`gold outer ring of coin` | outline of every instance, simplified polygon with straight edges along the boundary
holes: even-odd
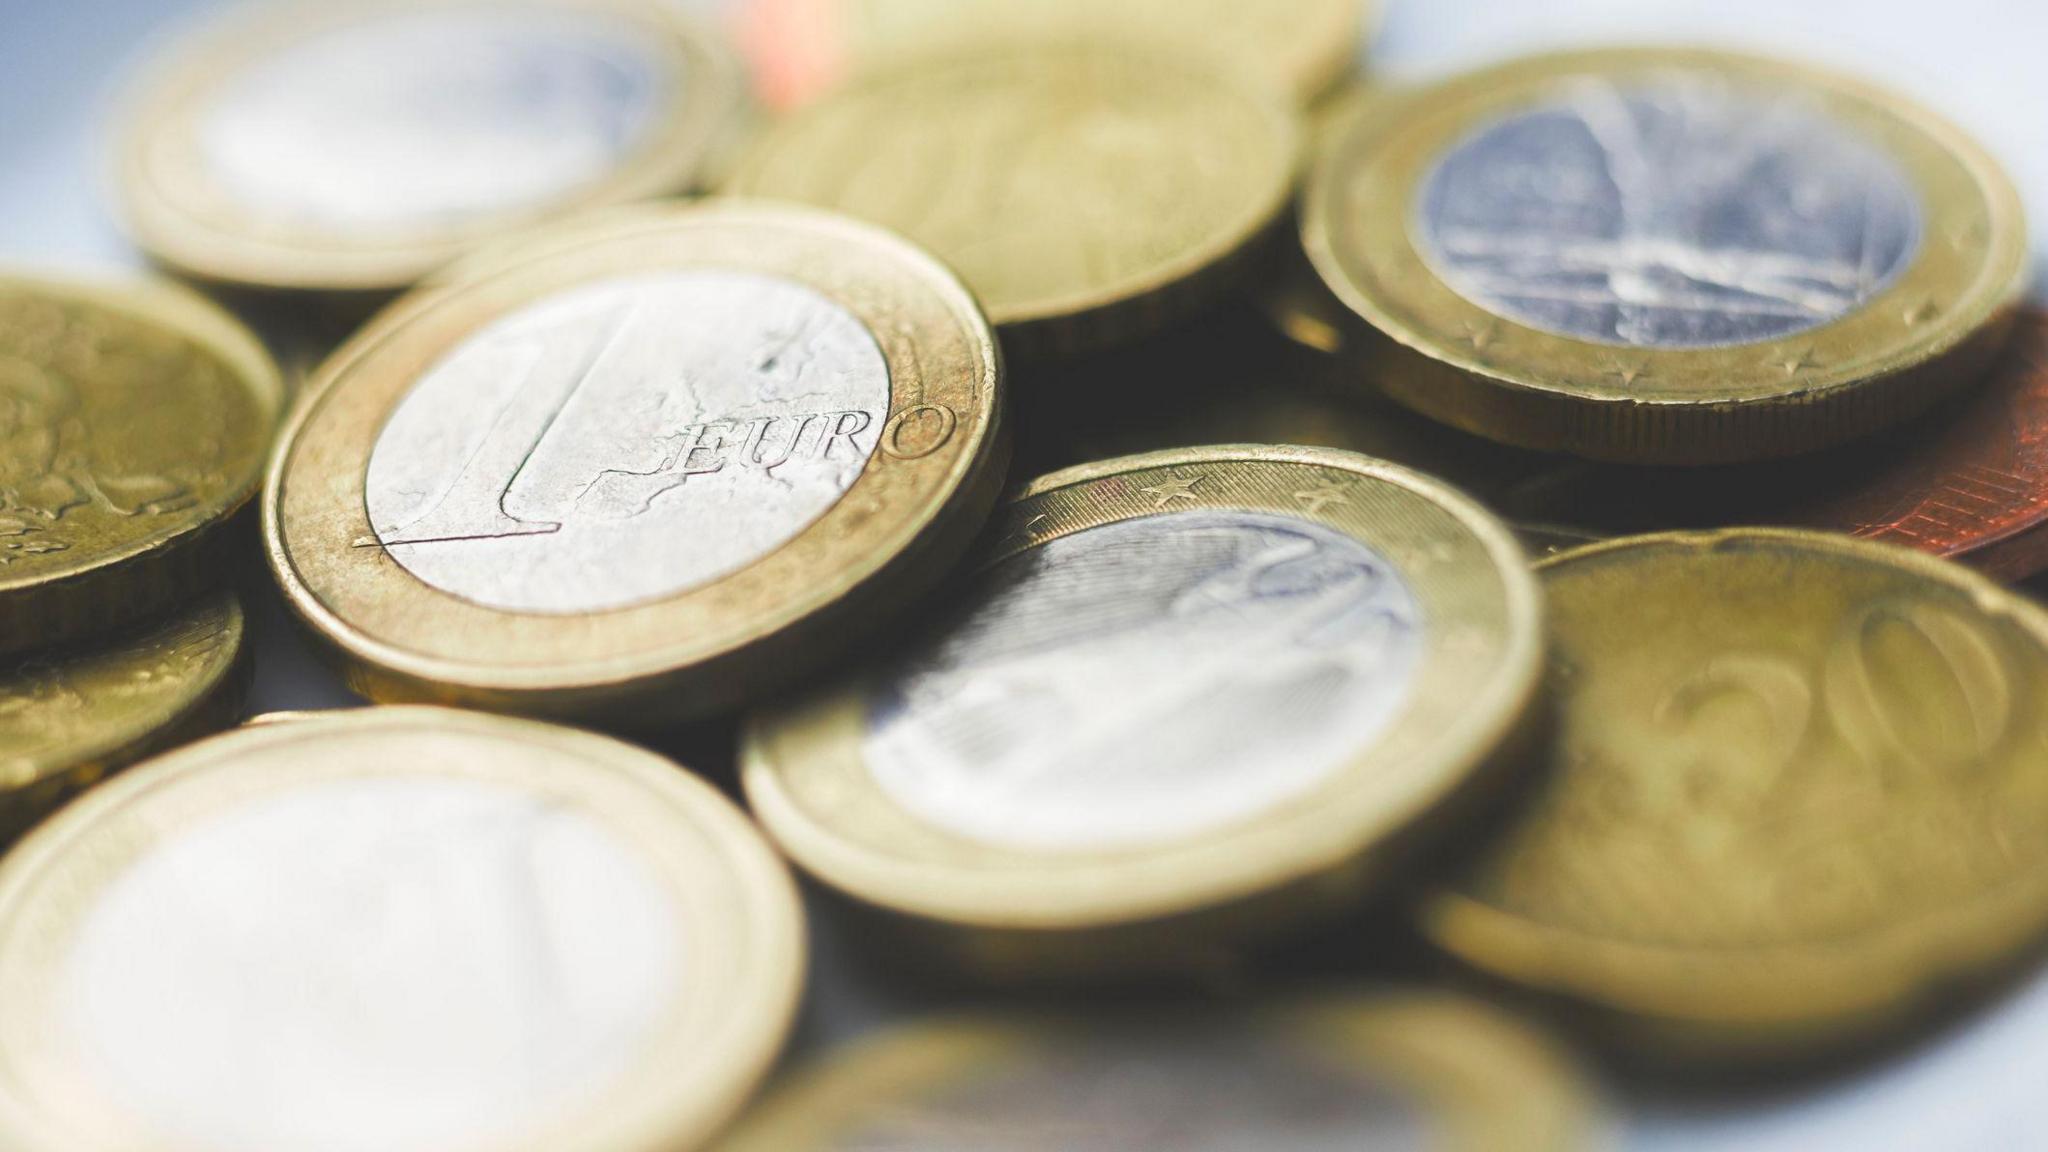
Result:
[[[0,655],[96,635],[169,612],[220,582],[228,570],[220,554],[240,523],[236,515],[258,492],[271,435],[284,402],[281,376],[260,342],[228,313],[187,289],[157,280],[100,283],[0,275],[0,295],[59,312],[67,331],[46,355],[84,357],[79,365],[43,363],[29,350],[30,332],[0,330],[0,402],[12,409],[12,430],[0,434]],[[139,459],[166,446],[181,447],[189,436],[193,460]],[[212,419],[216,420],[213,460],[199,458]],[[131,427],[95,426],[96,419],[136,421]]]
[[[218,187],[196,152],[200,117],[225,86],[253,65],[298,43],[356,24],[431,11],[490,11],[473,0],[372,0],[342,6],[299,4],[244,14],[201,32],[173,51],[136,86],[120,141],[116,174],[122,215],[134,239],[153,259],[191,278],[268,289],[376,293],[402,289],[480,242],[554,218],[608,205],[688,191],[703,184],[744,117],[746,87],[740,64],[728,49],[681,14],[679,5],[617,0],[491,0],[505,11],[587,12],[643,26],[643,44],[660,47],[679,79],[643,143],[601,179],[544,204],[496,212],[431,229],[414,228],[381,236],[282,219],[268,220]]]
[[[1420,906],[1424,932],[1435,944],[1482,972],[1584,1006],[1585,1021],[1608,1036],[1684,1060],[1799,1058],[1828,1054],[1848,1043],[1911,1025],[1959,988],[1993,975],[2048,930],[2048,874],[2010,866],[2005,877],[1969,898],[1867,930],[1835,929],[1812,939],[1749,947],[1726,943],[1694,948],[1542,922],[1473,893],[1471,871],[1441,884]],[[1819,560],[1870,565],[1944,590],[1954,601],[2043,651],[2035,675],[2048,668],[2048,611],[1961,565],[1898,546],[1803,530],[1741,528],[1647,535],[1587,545],[1536,565],[1542,577],[1666,549],[1710,559],[1721,550],[1774,549]],[[1713,667],[1729,689],[1774,707],[1791,698],[1746,667],[1724,662]],[[1553,594],[1553,653],[1573,652],[1565,600]],[[1572,712],[1572,676],[1556,689],[1561,714]],[[1828,670],[1812,695],[1815,710],[1828,708]],[[1543,831],[1528,820],[1502,828],[1506,837]],[[1685,916],[1690,905],[1676,890],[1666,899]],[[1799,830],[1788,821],[1768,835],[1782,839]],[[1969,648],[1935,646],[1945,660]],[[1563,835],[1549,838],[1553,856],[1566,847]],[[1813,726],[1833,730],[1840,722],[1817,718]]]
[[[1373,992],[1237,1005],[1183,1007],[1168,1016],[1143,1014],[1078,1017],[992,1014],[938,1019],[865,1038],[790,1076],[714,1148],[719,1152],[834,1152],[893,1116],[925,1117],[934,1105],[958,1099],[1006,1072],[1059,1064],[1064,1054],[1096,1037],[1116,1037],[1118,1025],[1231,1030],[1250,1044],[1278,1046],[1339,1077],[1356,1074],[1362,1086],[1402,1095],[1442,1146],[1468,1152],[1565,1152],[1586,1148],[1604,1126],[1604,1108],[1567,1053],[1548,1038],[1478,1001],[1421,992]],[[1057,1126],[1071,1100],[1039,1100],[1033,1118]]]
[[[1086,979],[1105,969],[1201,966],[1243,938],[1354,907],[1361,892],[1396,875],[1490,794],[1495,774],[1534,724],[1541,669],[1540,597],[1523,553],[1508,529],[1462,494],[1419,473],[1349,452],[1317,448],[1233,445],[1152,453],[1062,470],[1033,482],[999,510],[987,535],[986,565],[1089,528],[1197,506],[1249,510],[1300,518],[1363,541],[1398,570],[1418,599],[1429,636],[1409,702],[1368,750],[1311,792],[1235,824],[1140,849],[1045,852],[995,845],[936,827],[886,795],[864,761],[865,684],[840,684],[749,718],[741,740],[742,782],[755,815],[784,851],[824,883],[887,915],[889,924],[930,950],[995,980]]]
[[[1125,44],[1054,40],[913,57],[861,78],[770,128],[742,158],[725,190],[741,195],[798,201],[850,212],[899,230],[960,270],[998,328],[1007,353],[1022,360],[1062,357],[1132,342],[1212,305],[1251,274],[1277,234],[1291,196],[1300,152],[1300,118],[1277,94],[1231,71]],[[967,95],[990,92],[1021,121],[1006,126],[1026,146],[1033,131],[1052,124],[1051,138],[1073,130],[1062,118],[1087,105],[1047,101],[1047,93],[1085,91],[1107,79],[1128,90],[1143,85],[1148,99],[1135,114],[1158,116],[1167,108],[1190,120],[1143,125],[1152,137],[1174,147],[1193,133],[1212,133],[1236,165],[1231,178],[1176,189],[1175,196],[1227,196],[1226,203],[1206,203],[1198,235],[1159,236],[1154,212],[1117,221],[1106,231],[1082,215],[1100,204],[1057,210],[1058,230],[1039,225],[1034,247],[993,265],[972,250],[1012,226],[984,190],[966,183],[987,176],[976,167],[1024,164],[1026,157],[989,148],[991,128],[958,115]],[[1070,268],[1056,276],[1058,287],[1015,283],[1022,263],[1049,261],[1046,253],[1064,242],[1073,246],[1054,255],[1091,267],[1120,245],[1129,252],[1110,275]],[[936,207],[899,196],[881,201],[849,161],[907,143],[922,147],[883,161],[890,184],[946,199]],[[1033,183],[1034,190],[1068,197],[1087,170]],[[917,133],[931,133],[956,149],[941,153]]]
[[[719,986],[688,989],[658,1049],[601,1103],[548,1130],[498,1147],[522,1150],[695,1148],[726,1124],[769,1072],[792,1024],[803,984],[805,927],[797,892],[787,871],[732,802],[668,760],[607,737],[536,722],[435,708],[356,708],[232,731],[147,763],[92,791],[26,838],[0,865],[0,963],[10,998],[43,1011],[61,998],[48,988],[91,897],[179,825],[288,788],[351,779],[431,775],[523,785],[559,804],[581,807],[629,836],[653,857],[698,938],[746,960],[716,965]],[[9,1068],[35,1072],[0,1084],[0,1142],[19,1152],[64,1152],[104,1146],[79,1129],[78,1099],[98,1096],[37,1032],[19,1032],[25,1013],[11,1008],[0,1028],[0,1052]],[[378,759],[343,768],[307,756],[314,747],[327,757],[352,741],[374,742],[383,752],[416,740],[422,754]],[[22,1097],[30,1084],[66,1084],[64,1103]],[[501,751],[510,745],[551,760],[508,769]]]
[[[468,262],[463,281],[438,281],[395,303],[319,370],[278,441],[263,500],[266,555],[291,607],[332,647],[352,688],[381,702],[458,703],[500,711],[603,719],[634,728],[672,723],[736,705],[851,647],[873,623],[910,604],[967,548],[999,492],[1009,448],[999,406],[1000,356],[991,331],[969,292],[944,268],[891,233],[807,208],[710,201],[700,205],[616,210]],[[847,493],[789,543],[732,575],[652,603],[580,616],[525,615],[494,610],[428,586],[379,548],[363,502],[368,459],[386,418],[429,364],[500,315],[552,293],[628,272],[706,266],[786,276],[830,296],[869,329],[887,361],[890,393],[886,431],[938,411],[944,439],[877,450]]]
[[[1480,71],[1430,88],[1370,103],[1340,128],[1310,182],[1303,204],[1303,242],[1322,279],[1344,304],[1384,367],[1373,378],[1391,397],[1436,419],[1505,443],[1620,462],[1686,464],[1731,463],[1814,450],[1892,426],[1974,381],[1998,351],[2023,290],[2028,268],[2024,218],[2018,195],[1998,164],[1960,130],[1885,90],[1826,71],[1736,54],[1679,49],[1589,51],[1537,57]],[[1431,166],[1480,125],[1551,96],[1575,75],[1622,78],[1676,69],[1705,70],[1755,86],[1800,94],[1897,161],[1922,200],[1922,247],[1894,283],[1850,314],[1823,326],[1774,340],[1705,348],[1615,348],[1542,331],[1480,307],[1443,282],[1421,254],[1409,225]]]
[[[73,796],[114,772],[157,751],[229,726],[239,711],[249,673],[242,609],[233,594],[222,591],[163,621],[79,646],[0,663],[0,848]]]

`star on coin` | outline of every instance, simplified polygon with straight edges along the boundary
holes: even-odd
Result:
[[[1325,486],[1292,493],[1294,499],[1301,503],[1304,512],[1310,515],[1317,515],[1331,505],[1348,505],[1345,490],[1336,486]]]
[[[1604,375],[1616,378],[1623,387],[1631,387],[1638,381],[1650,377],[1647,363],[1641,360],[1627,363],[1614,362]]]
[[[1141,487],[1139,492],[1155,497],[1155,508],[1163,509],[1176,500],[1184,500],[1191,503],[1196,502],[1195,490],[1203,478],[1199,475],[1191,477],[1178,477],[1153,486]]]
[[[1801,370],[1815,366],[1815,361],[1812,348],[1807,347],[1791,355],[1775,361],[1785,371],[1788,376],[1795,375]]]

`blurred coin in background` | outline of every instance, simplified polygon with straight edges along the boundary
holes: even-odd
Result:
[[[1841,1045],[1925,1012],[1944,995],[2012,960],[2048,926],[2048,722],[2038,705],[2048,676],[2048,613],[1959,566],[1904,549],[1804,531],[1742,529],[1634,538],[1583,548],[1539,567],[1550,615],[1552,680],[1560,711],[1538,796],[1495,845],[1426,907],[1426,931],[1452,953],[1499,977],[1592,1004],[1623,1036],[1702,1056],[1798,1055]]]
[[[1171,56],[1085,42],[1033,42],[915,58],[871,75],[770,128],[741,161],[727,189],[733,193],[818,204],[886,225],[923,244],[958,270],[996,322],[1007,351],[1025,359],[1133,342],[1205,307],[1242,283],[1270,242],[1291,195],[1300,136],[1296,114],[1278,97],[1230,72]]]
[[[1603,1126],[1595,1096],[1565,1053],[1539,1034],[1481,1005],[1440,994],[1390,993],[1326,996],[1261,1006],[1183,1005],[1172,1012],[1100,1011],[1084,1017],[1013,1014],[943,1019],[901,1027],[858,1042],[789,1079],[717,1147],[722,1152],[1025,1152],[1213,1152],[1405,1149],[1468,1152],[1567,1152],[1592,1146]]]
[[[668,761],[602,737],[530,723],[434,709],[370,709],[240,730],[152,762],[91,793],[25,841],[0,867],[1,1144],[19,1152],[155,1152],[308,1147],[366,1152],[577,1152],[665,1152],[696,1147],[738,1108],[774,1060],[795,1009],[802,973],[802,914],[787,873],[730,802]]]
[[[627,0],[372,0],[367,4],[274,6],[229,18],[173,50],[137,90],[119,154],[120,206],[135,237],[153,257],[199,278],[261,287],[377,291],[400,289],[477,242],[572,210],[680,192],[696,184],[733,129],[745,98],[741,71],[727,51],[670,8]]]
[[[742,0],[740,15],[746,45],[765,96],[776,105],[792,106],[813,100],[857,72],[897,55],[1027,39],[1091,37],[1151,43],[1183,54],[1216,56],[1306,103],[1326,93],[1363,57],[1366,25],[1374,0],[1268,0],[1257,5],[1221,0],[765,0]]]
[[[1522,554],[1501,524],[1438,481],[1353,454],[1319,449],[1234,446],[1157,453],[1083,466],[1038,480],[999,513],[984,566],[958,606],[900,656],[851,680],[753,718],[742,746],[743,780],[757,816],[785,850],[820,879],[920,936],[944,959],[999,979],[1056,979],[1125,967],[1201,965],[1248,936],[1347,909],[1489,789],[1496,755],[1531,715],[1539,661],[1538,600]]]
[[[1885,91],[1825,72],[1722,53],[1674,49],[1594,51],[1521,60],[1360,108],[1323,155],[1303,207],[1304,244],[1326,284],[1373,331],[1388,362],[1377,381],[1394,399],[1467,431],[1522,446],[1651,465],[1734,462],[1808,451],[1889,427],[1974,382],[1997,348],[2024,282],[2027,250],[2019,201],[2005,175],[1973,142],[1931,114]]]
[[[880,229],[806,208],[716,206],[622,210],[504,250],[396,304],[330,361],[281,445],[264,506],[270,562],[295,609],[344,657],[355,688],[379,700],[461,701],[501,710],[597,718],[628,727],[659,728],[741,704],[856,646],[941,578],[992,508],[1007,456],[998,421],[998,353],[988,323],[958,280],[923,253]]]
[[[153,752],[232,723],[239,708],[247,670],[243,661],[244,617],[234,596],[222,592],[160,621],[112,637],[0,661],[0,845],[6,845],[30,825],[105,775]]]
[[[257,489],[283,397],[278,370],[253,336],[227,314],[189,291],[154,282],[100,284],[0,276],[0,654],[100,633],[162,614],[222,580],[234,566],[220,548],[233,514],[251,500]]]

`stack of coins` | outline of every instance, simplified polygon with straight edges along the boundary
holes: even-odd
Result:
[[[1684,1067],[1783,1067],[1910,1035],[2015,968],[2048,932],[2047,610],[2007,585],[2048,567],[2048,317],[2022,306],[2027,243],[2018,197],[1994,160],[1941,119],[1867,82],[1782,62],[1690,49],[1579,52],[1511,62],[1412,90],[1359,75],[1367,5],[744,0],[727,37],[673,0],[383,0],[276,7],[201,30],[138,79],[117,151],[122,219],[150,259],[237,307],[273,347],[188,287],[0,279],[0,844],[0,1080],[0,1147],[45,1152],[292,1148],[605,1152],[1433,1147],[1566,1150],[1602,1140],[1607,1106],[1559,1034]],[[805,910],[786,858],[830,923],[820,965],[964,1009],[886,1032],[769,1084],[806,988]],[[253,662],[308,644],[370,707],[241,718],[244,575],[304,627]]]

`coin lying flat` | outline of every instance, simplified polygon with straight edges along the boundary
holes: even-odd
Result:
[[[434,709],[371,709],[239,730],[138,767],[67,809],[0,862],[0,1144],[26,1152],[154,1152],[316,1147],[343,1152],[437,1152],[442,1149],[658,1152],[696,1147],[738,1107],[771,1063],[793,1013],[801,979],[802,917],[788,875],[731,804],[670,762],[605,738],[533,723]]]
[[[229,316],[194,294],[165,284],[101,285],[0,276],[0,654],[106,631],[163,613],[218,581],[226,571],[214,549],[228,520],[255,494],[283,394],[277,369],[255,339]]]
[[[1300,137],[1295,115],[1281,99],[1231,74],[1174,57],[1084,43],[1028,43],[919,58],[868,77],[771,128],[741,161],[728,188],[741,194],[818,204],[887,225],[923,244],[961,272],[1001,331],[1008,351],[1022,355],[1071,352],[1135,339],[1203,306],[1244,274],[1287,204]]]
[[[1254,6],[1222,0],[1125,0],[1115,3],[1089,3],[1084,0],[750,0],[741,10],[758,79],[768,100],[785,107],[814,100],[853,73],[910,52],[954,50],[992,42],[1087,36],[1137,40],[1192,55],[1215,55],[1306,102],[1326,92],[1345,74],[1360,53],[1369,5],[1361,0],[1284,0]]]
[[[718,45],[662,6],[614,0],[374,0],[343,6],[300,4],[235,17],[175,52],[137,94],[121,155],[121,202],[131,230],[153,256],[194,276],[266,287],[370,291],[401,288],[475,243],[571,210],[682,191],[696,183],[731,129],[744,98],[739,68]]]
[[[1502,526],[1458,494],[1412,472],[1345,452],[1234,445],[1139,456],[1068,470],[1039,480],[998,514],[993,549],[959,611],[886,666],[753,719],[743,743],[743,781],[758,818],[788,853],[824,881],[997,975],[1051,973],[1068,959],[1087,967],[1191,961],[1258,924],[1305,919],[1344,905],[1474,792],[1486,763],[1526,716],[1538,682],[1538,604],[1522,555]]]
[[[233,596],[222,592],[161,621],[105,639],[0,662],[0,844],[6,844],[56,807],[109,773],[162,748],[227,725],[239,707],[244,680],[242,611]]]
[[[998,360],[993,335],[964,287],[931,259],[881,230],[804,209],[721,206],[630,211],[563,231],[398,303],[325,366],[279,448],[264,506],[269,558],[294,607],[345,657],[354,685],[377,700],[458,700],[503,710],[596,717],[650,727],[729,707],[852,645],[939,578],[993,504],[1004,460],[997,425]]]
[[[1007,1152],[1057,1148],[1067,1152],[1241,1152],[1246,1149],[1456,1149],[1462,1152],[1560,1152],[1590,1146],[1601,1127],[1591,1091],[1562,1051],[1525,1027],[1474,1003],[1436,995],[1384,993],[1245,1007],[1194,1006],[1167,1017],[1109,1013],[1084,1019],[1008,1016],[945,1019],[902,1028],[862,1042],[791,1079],[717,1146],[723,1152]]]
[[[1584,548],[1542,566],[1560,718],[1547,757],[1555,773],[1503,839],[1427,908],[1427,932],[1459,957],[1508,979],[1592,1002],[1647,1038],[1713,1050],[1828,1044],[1923,1008],[1931,994],[2004,961],[2048,926],[2048,765],[2040,755],[2048,725],[2037,703],[2048,674],[2048,614],[1964,568],[1904,549],[1813,533],[1748,529],[1642,537]]]
[[[1995,350],[2026,274],[2024,227],[2017,195],[1993,161],[1952,127],[1893,95],[1831,74],[1716,52],[1594,51],[1505,64],[1409,97],[1364,105],[1323,156],[1304,204],[1303,239],[1323,279],[1380,336],[1391,361],[1382,384],[1401,403],[1475,433],[1528,447],[1641,463],[1733,462],[1807,451],[1891,426],[1973,380]]]

